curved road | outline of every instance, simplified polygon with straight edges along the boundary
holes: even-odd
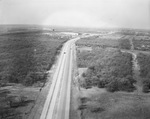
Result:
[[[70,95],[71,87],[72,73],[72,69],[73,53],[75,49],[75,42],[81,38],[79,37],[72,39],[65,43],[63,48],[62,49],[56,70],[52,81],[53,81],[50,89],[44,106],[40,119],[69,119],[70,105]]]

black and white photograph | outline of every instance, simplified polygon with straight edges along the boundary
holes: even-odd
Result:
[[[150,119],[150,0],[0,0],[0,119]]]

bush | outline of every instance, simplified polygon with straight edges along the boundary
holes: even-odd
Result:
[[[102,52],[96,51],[94,52],[95,54],[94,58],[91,60],[91,64],[88,68],[88,69],[83,75],[85,82],[82,83],[82,87],[83,86],[86,88],[91,88],[92,86],[96,86],[100,88],[107,88],[107,90],[112,92],[117,91],[132,91],[134,90],[134,86],[133,85],[136,81],[133,79],[132,74],[132,55],[127,53],[123,53],[118,50],[113,51],[103,50]],[[95,59],[97,60],[94,60]]]
[[[106,89],[111,92],[120,91],[125,91],[130,92],[134,90],[135,89],[132,82],[131,81],[131,80],[124,78],[115,78],[114,80],[113,78],[113,82],[112,80],[107,86],[106,84]]]
[[[28,84],[24,82],[28,82],[30,84],[31,84],[36,81],[31,81],[31,80],[36,78],[30,77],[32,78],[27,78],[30,76],[27,76],[29,72],[44,72],[50,69],[53,64],[55,60],[55,58],[61,48],[63,43],[67,41],[70,38],[66,36],[61,36],[63,35],[58,33],[60,32],[52,32],[52,33],[46,30],[44,30],[38,29],[38,33],[37,31],[32,31],[32,33],[29,29],[25,28],[22,28],[26,30],[24,31],[20,31],[20,29],[16,28],[18,32],[14,32],[13,25],[11,33],[7,32],[6,34],[0,35],[0,57],[0,76],[3,74],[2,79],[9,81],[7,82],[15,83]],[[51,34],[52,35],[47,35],[47,33]],[[44,80],[39,80],[42,81]]]
[[[149,91],[149,87],[147,85],[143,85],[142,90],[144,93],[148,93]]]
[[[142,53],[140,53],[137,55],[137,59],[140,66],[140,76],[144,78],[150,78],[150,55],[146,55]]]
[[[18,82],[22,80],[21,77],[18,76],[14,73],[12,73],[8,78],[10,79],[8,79],[10,83],[20,83]]]
[[[131,45],[129,39],[122,39],[119,41],[119,45],[121,49],[129,49],[127,50],[131,49]]]
[[[87,109],[87,105],[83,104],[79,106],[78,109],[78,110],[82,110]]]
[[[143,86],[142,91],[146,93],[148,93],[150,90],[150,79],[149,78],[145,78],[144,80],[143,78]]]
[[[133,84],[137,82],[131,75],[127,75],[126,78],[127,79],[129,80],[131,84]]]
[[[31,75],[27,75],[25,79],[24,80],[24,84],[25,86],[29,86],[33,85],[34,81],[34,79],[31,79],[33,78],[29,76]]]
[[[30,86],[39,81],[41,81],[45,80],[46,76],[45,78],[46,73],[42,72],[32,72],[28,73],[28,74],[24,80],[24,85],[26,86]]]
[[[119,91],[118,82],[115,78],[113,81],[112,81],[108,84],[106,86],[107,91],[113,92],[118,91]]]
[[[95,107],[97,108],[92,108],[91,111],[93,113],[99,113],[105,111],[105,109],[100,107]]]
[[[150,55],[145,54],[141,53],[140,52],[137,56],[137,58],[140,68],[140,75],[143,79],[142,78],[143,84],[143,86],[142,91],[146,93],[148,93],[150,90]]]
[[[84,73],[82,73],[82,77],[86,77],[86,74]]]

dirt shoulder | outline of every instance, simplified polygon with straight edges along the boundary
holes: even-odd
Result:
[[[52,77],[50,74],[48,77],[48,81],[44,87],[40,90],[39,89],[39,94],[37,98],[33,107],[32,108],[31,112],[28,116],[27,119],[39,119],[41,115],[45,102],[45,101],[47,97],[47,95],[49,91],[51,84]]]
[[[56,59],[57,59],[55,63],[52,67],[51,70],[48,71],[48,75],[49,74],[47,78],[47,82],[45,83],[44,87],[40,88],[38,97],[33,107],[32,108],[31,112],[28,117],[27,119],[40,119],[41,114],[46,100],[50,87],[52,83],[53,76],[56,69],[58,63],[58,59],[60,55],[58,55]]]

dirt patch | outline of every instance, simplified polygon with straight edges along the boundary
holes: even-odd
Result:
[[[41,88],[32,87],[27,89],[27,88],[21,85],[11,84],[9,85],[11,86],[2,87],[0,90],[0,106],[1,104],[0,111],[0,119],[4,119],[3,118],[7,119],[11,118],[12,119],[23,119],[27,118],[31,111],[33,106],[35,105],[35,101],[37,98],[39,94],[39,89]]]
[[[97,115],[97,113],[100,113],[104,111],[104,108],[102,107],[99,106],[101,105],[97,105],[99,104],[95,102],[99,99],[98,98],[94,98],[97,94],[97,96],[102,94],[107,91],[104,90],[106,89],[101,89],[94,87],[93,88],[87,89],[85,89],[81,88],[80,93],[80,98],[79,96],[80,101],[80,105],[79,105],[78,109],[80,112],[80,118],[83,119],[87,119],[85,118],[90,119],[94,119],[89,115],[93,114]]]
[[[86,90],[86,89],[81,90],[80,101],[80,105],[78,109],[79,110],[81,111],[81,119],[143,119],[150,118],[150,108],[149,110],[150,102],[149,103],[150,98],[149,95],[137,95],[133,93],[128,93],[120,92],[110,93],[102,89],[99,89],[94,88]]]
[[[86,68],[78,68],[79,77],[81,77],[83,73],[88,69]]]
[[[137,54],[133,52],[131,53],[133,57],[133,62],[132,60],[133,64],[133,76],[136,81],[137,81],[135,85],[135,86],[137,90],[135,92],[139,94],[140,93],[142,93],[142,81],[140,75],[140,67],[138,63],[137,56]]]

